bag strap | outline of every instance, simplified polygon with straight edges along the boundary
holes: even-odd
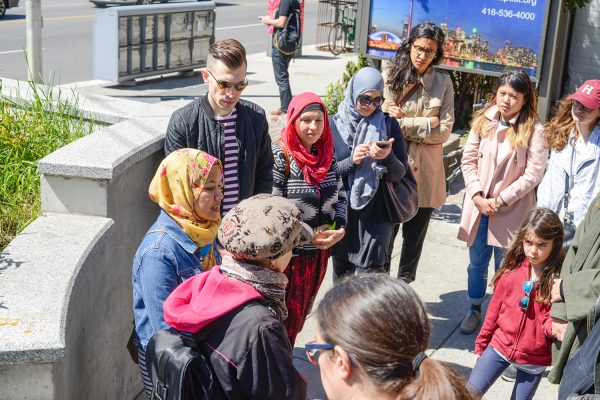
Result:
[[[276,144],[281,148],[284,153],[285,158],[286,162],[285,175],[286,179],[289,178],[290,172],[290,156],[289,151],[285,145],[281,140],[277,139]]]
[[[563,199],[563,210],[564,216],[563,221],[565,222],[569,222],[569,220],[567,212],[569,200],[569,188],[570,190],[569,174],[565,172],[565,181]],[[573,167],[575,152],[574,144],[572,144],[572,150],[570,166],[571,175],[573,175]]]
[[[566,172],[565,175],[565,181],[564,188],[563,201],[563,205],[564,221],[567,222],[567,212],[569,200],[568,201],[569,195],[569,176]]]
[[[421,84],[420,82],[417,82],[402,98],[398,103],[397,106],[401,108],[416,91],[420,88]]]

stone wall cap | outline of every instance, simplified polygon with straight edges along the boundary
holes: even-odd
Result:
[[[59,214],[43,214],[20,233],[0,254],[0,339],[0,365],[32,362],[39,363],[56,361],[64,356],[64,336],[69,299],[75,279],[83,263],[96,246],[103,244],[108,238],[113,221],[108,218]]]

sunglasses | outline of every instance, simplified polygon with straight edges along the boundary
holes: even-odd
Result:
[[[248,82],[247,77],[243,81],[236,83],[234,83],[226,81],[216,79],[214,75],[208,70],[206,70],[216,82],[219,88],[224,90],[225,89],[229,89],[233,87],[234,89],[238,91],[242,91],[248,86]]]
[[[412,46],[419,56],[424,54],[426,58],[433,58],[436,56],[437,52],[436,50],[426,48],[416,45],[413,44]]]
[[[308,360],[314,365],[318,365],[318,358],[321,351],[333,350],[335,346],[331,344],[323,343],[316,343],[315,341],[311,341],[305,345],[305,349]]]
[[[532,280],[528,280],[523,282],[522,289],[526,295],[526,296],[522,297],[519,302],[519,306],[525,313],[527,310],[530,302],[530,298],[529,297],[533,289],[534,285],[534,281]]]
[[[372,104],[376,107],[378,107],[382,105],[384,101],[384,97],[380,96],[373,98],[367,95],[362,94],[358,96],[358,100],[361,105],[366,107],[371,105]]]
[[[585,107],[584,105],[579,102],[575,100],[574,102],[573,100],[572,108],[574,109],[578,109],[584,112],[584,113],[588,113],[592,111],[593,109]]]

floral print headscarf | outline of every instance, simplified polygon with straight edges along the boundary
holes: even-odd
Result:
[[[203,189],[211,169],[215,166],[221,170],[221,180],[223,179],[222,170],[222,165],[219,159],[209,154],[199,150],[186,148],[177,150],[167,156],[161,163],[149,187],[149,197],[165,211],[199,247],[204,247],[214,242],[220,222],[220,216],[215,220],[209,220],[203,219],[197,215],[194,209],[194,204]],[[206,271],[216,263],[212,248],[210,252],[205,258],[202,263]]]

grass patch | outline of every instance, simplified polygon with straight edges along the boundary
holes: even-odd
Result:
[[[80,117],[76,117],[77,99],[70,103],[60,99],[60,89],[29,82],[29,87],[32,94],[31,100],[12,99],[0,92],[0,250],[4,249],[9,242],[30,223],[39,216],[41,208],[40,189],[40,175],[37,171],[37,164],[39,160],[61,147],[93,131],[94,124]]]

